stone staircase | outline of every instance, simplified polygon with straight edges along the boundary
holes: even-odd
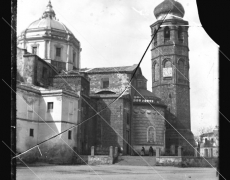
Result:
[[[156,162],[156,157],[154,156],[140,156],[142,157],[138,156],[119,156],[117,161],[114,163],[117,165],[122,165],[139,166],[155,166]]]

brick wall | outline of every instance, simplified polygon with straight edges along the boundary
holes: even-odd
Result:
[[[101,147],[111,147],[109,146],[118,147],[123,147],[124,149],[124,143],[121,137],[124,137],[124,115],[123,111],[124,105],[124,101],[123,99],[119,99],[106,109],[101,112],[100,115],[105,119],[104,120],[99,116],[97,116],[97,127],[96,125],[97,133],[97,145]],[[99,98],[101,99],[97,99],[97,111],[100,111],[114,100],[114,98]]]
[[[155,95],[162,99],[163,102],[167,105],[166,118],[169,123],[166,123],[166,144],[168,149],[172,144],[185,146],[185,149],[191,149],[191,145],[194,145],[193,135],[191,131],[190,120],[190,104],[189,85],[188,81],[181,80],[181,78],[179,82],[179,77],[181,77],[177,69],[179,69],[178,64],[178,59],[183,58],[185,65],[185,71],[184,75],[188,77],[189,66],[188,55],[189,57],[188,38],[188,28],[182,26],[184,38],[184,42],[180,43],[177,36],[178,30],[176,26],[170,26],[172,24],[188,24],[188,21],[178,20],[169,20],[163,24],[168,25],[170,32],[170,42],[164,42],[164,28],[158,31],[157,36],[157,45],[152,44],[152,66],[153,86],[152,90]],[[163,70],[164,60],[168,58],[172,64],[172,78],[163,78]],[[159,22],[157,22],[152,25],[151,24],[152,36],[154,31],[159,24]],[[155,72],[154,65],[156,63],[160,66]],[[158,80],[155,80],[155,74],[157,74],[159,78]],[[188,139],[189,143],[185,141]]]
[[[133,144],[136,145],[158,145],[163,146],[164,144],[164,137],[165,121],[163,117],[164,117],[164,109],[159,107],[155,107],[156,111],[150,106],[138,105],[134,105],[133,108],[133,130],[134,140]],[[155,141],[156,142],[147,142],[147,130],[149,126],[153,126],[155,129],[156,134]]]
[[[79,139],[81,144],[80,145],[82,150],[81,154],[89,155],[90,153],[91,146],[95,146],[96,144],[96,135],[97,129],[95,128],[97,125],[97,121],[96,123],[97,117],[95,116],[96,112],[93,110],[97,110],[96,103],[95,101],[89,98],[84,97],[84,101],[82,98],[81,101],[81,120],[85,122],[80,125],[79,124],[80,133],[81,131]]]

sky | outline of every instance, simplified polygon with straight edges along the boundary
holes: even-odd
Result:
[[[157,21],[153,13],[154,8],[164,0],[70,0],[51,0],[53,8],[56,14],[56,18],[67,26],[81,43],[82,52],[81,53],[81,68],[128,66],[138,64],[151,39],[151,34],[150,25]],[[188,31],[189,35],[190,85],[191,130],[196,135],[201,127],[215,127],[218,123],[218,85],[219,81],[218,74],[218,49],[219,45],[214,42],[208,35],[202,27],[199,17],[197,7],[196,0],[179,0],[185,10],[185,14],[183,19],[189,21],[190,26]],[[18,35],[34,21],[41,17],[49,0],[18,0],[17,17],[17,31]],[[142,73],[148,79],[147,86],[148,90],[152,90],[151,61],[151,52],[149,48],[141,64]]]

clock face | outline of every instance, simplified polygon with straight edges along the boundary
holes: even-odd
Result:
[[[172,68],[170,67],[168,68],[163,68],[163,77],[172,77]]]

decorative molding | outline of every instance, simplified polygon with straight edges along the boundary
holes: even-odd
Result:
[[[33,123],[65,123],[70,124],[77,125],[77,123],[74,123],[66,121],[58,120],[60,121],[55,120],[57,121],[49,121],[37,120],[33,120],[29,119],[19,118],[17,116],[16,120],[25,121]]]

